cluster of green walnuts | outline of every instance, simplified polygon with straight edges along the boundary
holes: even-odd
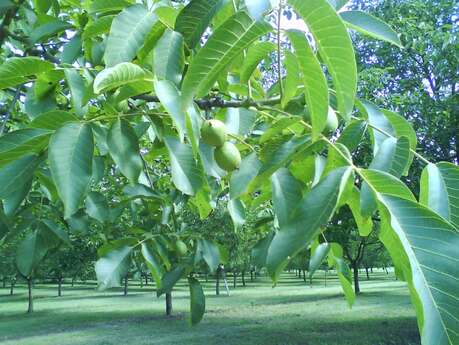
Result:
[[[233,143],[227,140],[227,129],[224,123],[215,119],[211,119],[204,122],[201,128],[201,138],[204,143],[216,147],[214,151],[214,158],[218,166],[222,169],[229,172],[239,168],[241,161],[241,156],[239,151]]]

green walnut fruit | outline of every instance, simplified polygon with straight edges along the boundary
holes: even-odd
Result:
[[[227,138],[227,132],[226,125],[222,122],[218,120],[213,119],[207,120],[203,123],[201,130],[201,137],[203,142],[209,145],[213,146],[218,147],[222,146],[225,142]]]
[[[334,132],[338,127],[338,119],[335,112],[331,109],[329,109],[326,123],[325,128],[325,132],[329,133],[330,132]]]
[[[229,142],[225,142],[221,147],[217,147],[214,152],[214,158],[218,166],[222,169],[229,172],[239,168],[241,161],[241,157],[238,149],[233,143]]]
[[[187,254],[188,249],[186,245],[183,241],[179,240],[177,240],[175,244],[175,246],[179,255],[182,256]]]

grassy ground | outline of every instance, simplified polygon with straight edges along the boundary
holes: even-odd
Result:
[[[164,317],[164,297],[156,299],[151,286],[142,288],[131,283],[128,297],[122,296],[120,291],[98,292],[90,285],[64,286],[63,297],[56,297],[57,291],[55,286],[37,284],[35,290],[35,314],[26,316],[26,286],[18,286],[14,296],[7,296],[8,291],[0,288],[0,345],[77,345],[121,345],[167,344],[206,345],[210,344],[295,345],[420,345],[414,313],[405,285],[382,273],[373,274],[370,281],[362,281],[362,292],[352,310],[348,308],[335,278],[328,279],[326,288],[321,277],[315,279],[312,288],[291,274],[285,273],[277,287],[272,289],[268,280],[263,277],[231,291],[231,296],[214,296],[213,282],[206,284],[207,312],[201,324],[192,328],[188,326],[188,291],[183,283],[173,292],[174,317]]]

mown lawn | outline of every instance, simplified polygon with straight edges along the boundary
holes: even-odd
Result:
[[[284,345],[416,345],[420,344],[414,313],[405,284],[384,273],[374,273],[370,281],[362,280],[362,292],[353,308],[349,309],[334,276],[328,278],[326,288],[320,273],[311,287],[290,273],[285,273],[277,287],[273,289],[267,277],[259,277],[252,283],[249,278],[246,287],[238,286],[236,290],[231,289],[231,296],[215,296],[213,281],[206,283],[207,312],[201,324],[195,327],[188,326],[188,290],[182,283],[173,291],[174,317],[164,317],[164,297],[156,299],[152,286],[140,288],[137,282],[131,282],[128,296],[123,296],[120,290],[98,292],[92,284],[70,286],[65,284],[62,297],[57,297],[56,286],[37,284],[35,290],[35,313],[31,315],[24,314],[27,307],[25,286],[18,286],[14,296],[8,296],[8,289],[0,289],[0,344],[5,345],[112,345],[176,344],[197,345],[217,344]]]

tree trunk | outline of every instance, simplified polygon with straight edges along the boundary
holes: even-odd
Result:
[[[128,292],[128,276],[126,276],[124,282],[124,296],[127,296]]]
[[[167,292],[166,295],[166,315],[168,316],[172,315],[172,296],[171,292]]]
[[[324,281],[325,288],[327,285],[327,274],[328,270],[325,270]]]
[[[253,274],[253,270],[250,270],[250,279],[252,283],[254,279]]]
[[[237,275],[236,271],[233,271],[233,288],[235,289],[237,285]]]
[[[306,284],[306,271],[305,270],[301,271],[303,272],[303,279]]]
[[[2,287],[5,288],[6,288],[6,283],[7,277],[5,277],[7,276],[3,277]]]
[[[11,281],[10,288],[10,295],[13,295],[14,293],[14,288],[16,281],[16,280],[14,277]]]
[[[148,275],[145,275],[145,286],[148,286]]]
[[[387,275],[389,274],[389,273],[386,266],[384,266],[384,269]]]
[[[359,294],[360,293],[359,278],[359,272],[357,263],[354,263],[352,264],[354,276],[354,286],[355,294]]]
[[[365,268],[367,280],[370,280],[369,271],[369,270],[366,266]]]
[[[310,286],[312,289],[312,276],[309,277]]]
[[[33,283],[32,278],[28,278],[27,280],[28,288],[28,309],[27,313],[32,313],[33,311],[33,295],[32,291],[33,287]]]
[[[58,278],[58,297],[61,297],[62,295],[62,278]]]
[[[242,273],[242,278],[241,276],[242,280],[242,284],[244,288],[246,286],[245,275],[245,270],[243,270]]]
[[[371,267],[370,270],[371,273],[373,273],[373,267]]]
[[[74,287],[75,277],[72,277],[71,283],[71,287]]]
[[[208,274],[206,271],[205,276],[205,281],[208,282]]]
[[[140,280],[140,287],[143,288],[143,278],[141,275]]]

